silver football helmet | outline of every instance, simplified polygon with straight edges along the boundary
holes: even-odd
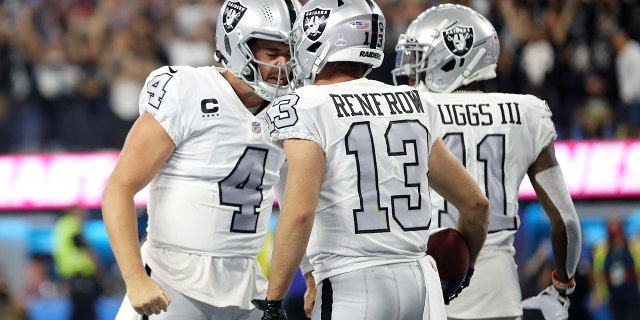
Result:
[[[485,17],[468,7],[454,4],[443,4],[427,10],[418,16],[408,27],[405,34],[401,35],[396,46],[396,67],[392,72],[395,84],[400,84],[404,80],[409,79],[409,84],[419,87],[426,86],[431,92],[451,92],[462,86],[476,81],[494,78],[496,74],[495,70],[500,50],[499,39],[493,26]]]
[[[291,34],[292,61],[293,77],[292,86],[295,88],[314,83],[315,77],[328,62],[336,62],[340,61],[359,62],[370,65],[370,70],[380,66],[384,57],[383,50],[386,22],[383,13],[374,0],[310,0],[302,8],[294,24]]]
[[[288,81],[288,66],[282,67],[259,61],[255,58],[249,47],[249,41],[253,39],[259,39],[276,41],[288,43],[288,36],[301,4],[298,0],[226,0],[221,8],[217,21],[216,32],[216,60],[221,63],[236,76],[242,79],[251,86],[260,97],[268,101],[272,100],[278,96],[288,93],[289,87],[279,83]],[[259,63],[279,70],[278,79],[281,80],[277,85],[264,81],[258,67]]]

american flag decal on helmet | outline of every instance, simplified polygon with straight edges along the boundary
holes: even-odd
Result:
[[[355,26],[355,29],[358,30],[370,30],[370,22],[368,21],[356,21],[354,22]]]

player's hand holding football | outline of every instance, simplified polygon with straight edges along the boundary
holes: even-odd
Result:
[[[447,305],[449,304],[451,300],[455,299],[461,293],[463,289],[469,286],[470,284],[471,277],[472,277],[474,272],[474,268],[470,267],[467,271],[467,273],[462,283],[458,289],[450,296],[449,297],[445,296],[444,298],[445,300],[445,304]]]
[[[141,315],[147,315],[160,314],[161,310],[166,312],[170,303],[170,299],[163,288],[145,274],[139,274],[126,278],[127,294],[132,306],[137,313]]]
[[[264,312],[260,320],[288,320],[287,316],[283,306],[283,300],[266,300],[253,299],[252,302],[256,307],[259,311],[260,310]]]

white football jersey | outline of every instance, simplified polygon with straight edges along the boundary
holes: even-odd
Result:
[[[311,140],[319,144],[326,154],[326,171],[321,190],[314,224],[306,253],[314,267],[316,282],[334,275],[366,267],[415,259],[425,255],[431,214],[427,173],[429,153],[434,140],[431,130],[431,114],[435,108],[427,96],[408,86],[396,87],[364,78],[336,84],[304,86],[293,93],[275,100],[267,112],[267,120],[273,141],[295,138]]]
[[[490,201],[490,218],[488,234],[484,247],[502,248],[515,253],[513,246],[514,235],[520,224],[518,213],[518,194],[520,185],[529,167],[536,159],[541,151],[556,139],[556,132],[551,117],[551,112],[546,103],[535,96],[497,93],[466,92],[449,94],[439,93],[431,94],[437,105],[437,133],[456,157],[461,161],[471,175],[478,183],[481,189]],[[432,208],[435,222],[431,227],[457,227],[458,210],[432,190]]]
[[[212,67],[165,67],[152,71],[147,79],[140,96],[139,105],[140,113],[148,112],[161,124],[176,145],[175,151],[153,179],[149,187],[148,220],[148,240],[153,246],[178,251],[218,257],[256,257],[262,247],[269,224],[274,198],[274,186],[278,181],[278,172],[285,160],[283,151],[269,140],[264,114],[264,110],[255,116],[246,108],[217,69]]]

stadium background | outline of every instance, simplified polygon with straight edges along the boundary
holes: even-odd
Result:
[[[212,64],[213,38],[220,0],[5,0],[0,3],[0,273],[7,279],[13,292],[27,306],[31,319],[63,320],[70,310],[65,291],[51,264],[51,228],[65,207],[76,204],[84,206],[90,215],[84,231],[106,270],[103,280],[105,291],[97,306],[101,320],[112,319],[125,290],[108,243],[96,200],[129,127],[137,115],[137,98],[146,74],[164,64],[202,66]],[[640,237],[640,142],[625,123],[625,110],[620,99],[614,64],[616,56],[610,41],[612,32],[619,26],[637,41],[640,35],[640,4],[631,0],[471,0],[455,2],[471,6],[489,17],[499,32],[502,49],[497,78],[486,83],[484,90],[535,94],[549,102],[559,136],[557,144],[563,151],[561,161],[580,216],[584,234],[584,256],[579,268],[589,280],[592,249],[606,239],[605,220],[613,216],[625,219],[625,232],[630,239]],[[521,206],[522,227],[516,242],[524,295],[530,295],[538,291],[537,273],[528,271],[530,265],[548,267],[548,220],[524,185]],[[388,22],[385,63],[369,76],[390,83],[389,69],[393,67],[395,38],[418,13],[440,1],[408,0],[379,0]],[[594,319],[609,319],[606,303],[600,303],[591,289],[587,290],[584,303]],[[304,285],[298,274],[287,300],[292,316],[299,314]],[[144,238],[145,210],[143,194],[139,206],[140,237]],[[268,261],[270,237],[265,247],[263,261]],[[593,289],[592,283],[586,280],[578,285]]]

